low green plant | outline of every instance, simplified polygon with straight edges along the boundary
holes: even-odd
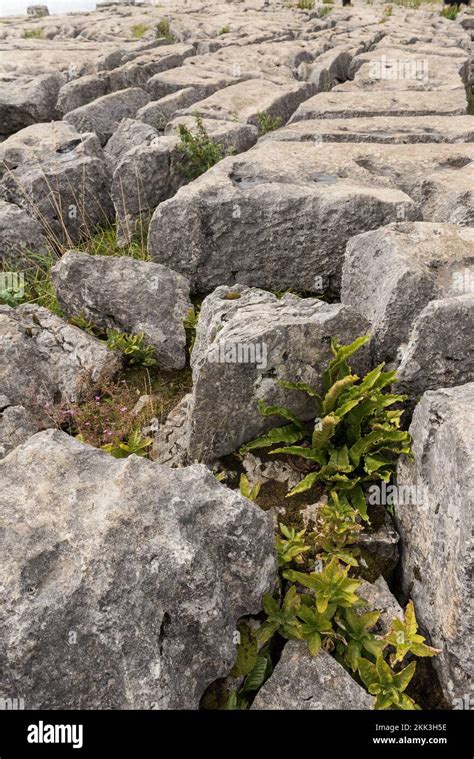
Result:
[[[324,18],[325,16],[330,14],[332,10],[332,6],[326,5],[319,10],[319,16],[320,18]]]
[[[149,25],[143,23],[139,23],[131,26],[131,34],[134,39],[139,39],[143,37],[149,29]]]
[[[318,511],[316,527],[311,536],[315,542],[317,554],[317,558],[323,561],[329,561],[334,558],[353,567],[359,566],[357,559],[358,549],[354,547],[363,528],[359,521],[360,512],[352,507],[344,493],[330,492],[327,504],[320,507]]]
[[[239,483],[240,492],[243,496],[252,501],[256,501],[260,491],[261,487],[261,483],[257,482],[252,488],[250,485],[247,475],[242,474],[240,478],[240,485]]]
[[[368,520],[366,502],[363,487],[366,483],[381,480],[389,482],[395,469],[397,458],[401,453],[411,455],[411,439],[409,433],[400,429],[401,410],[390,410],[389,407],[405,400],[405,396],[383,392],[396,380],[396,372],[384,372],[382,363],[361,379],[351,372],[348,359],[370,340],[366,334],[349,345],[341,345],[334,338],[331,343],[333,358],[323,375],[323,391],[322,396],[306,383],[278,381],[283,388],[304,392],[314,400],[317,417],[312,429],[298,419],[291,410],[277,406],[267,406],[262,400],[259,405],[260,412],[265,416],[277,415],[285,419],[289,424],[271,429],[268,434],[243,446],[241,454],[257,448],[270,448],[279,443],[288,443],[283,447],[273,448],[270,453],[301,457],[311,463],[314,469],[295,487],[290,491],[289,496],[306,491],[318,482],[324,484],[328,490],[338,493],[342,492],[352,508],[356,509],[364,520]]]
[[[30,29],[24,30],[24,38],[27,39],[43,39],[44,37],[44,29],[41,27],[39,27],[35,29]]]
[[[412,679],[416,668],[416,662],[413,662],[400,672],[395,673],[380,655],[375,664],[364,658],[359,659],[358,671],[361,679],[369,693],[376,696],[374,708],[378,710],[385,710],[392,707],[403,710],[420,710],[419,706],[404,692]]]
[[[193,180],[200,176],[213,166],[224,157],[224,152],[222,147],[211,140],[209,135],[203,124],[202,118],[199,114],[195,114],[196,130],[196,134],[193,134],[185,124],[178,124],[178,130],[180,138],[180,143],[176,146],[181,158],[176,167],[178,171],[183,177],[189,181]]]
[[[226,710],[239,710],[248,709],[253,696],[263,685],[272,673],[273,669],[272,661],[268,651],[262,650],[257,656],[253,668],[245,677],[243,684],[238,691],[234,690],[230,692],[226,706]]]
[[[164,19],[158,23],[156,29],[157,33],[157,37],[162,37],[166,39],[170,43],[176,42],[176,37],[172,33],[170,29],[170,23],[168,19]]]
[[[230,30],[229,26],[224,26],[219,30],[218,35],[222,35],[227,34],[231,31]]]
[[[315,4],[314,0],[298,0],[297,7],[302,10],[313,10],[315,5]]]
[[[440,15],[442,17],[453,21],[457,18],[460,9],[458,5],[449,5],[441,10]]]
[[[153,366],[157,363],[154,357],[154,350],[152,346],[145,344],[145,338],[144,333],[130,334],[120,332],[116,330],[107,330],[107,347],[111,350],[117,350],[123,354],[127,363],[131,365]]]
[[[146,456],[148,452],[148,448],[152,445],[153,441],[151,438],[141,436],[141,431],[137,429],[132,432],[126,440],[115,440],[110,443],[103,445],[101,449],[109,453],[116,458],[126,458],[133,454],[142,457]]]
[[[377,638],[371,631],[376,624],[380,616],[380,611],[370,611],[359,615],[354,609],[346,608],[342,614],[336,616],[336,622],[344,639],[336,644],[336,652],[340,658],[353,672],[357,671],[360,659],[367,653],[377,658],[381,655],[384,648],[384,642]]]
[[[358,579],[348,577],[350,566],[342,567],[336,559],[332,559],[321,572],[306,573],[293,570],[286,570],[282,573],[284,578],[309,589],[314,592],[316,608],[319,613],[324,614],[329,606],[334,604],[338,607],[346,608],[362,604],[356,593],[361,583]]]
[[[75,326],[93,336],[98,336],[99,331],[95,325],[82,314],[78,314],[80,315],[69,317],[68,321],[71,325]]]
[[[273,116],[270,114],[262,113],[258,113],[257,116],[258,126],[260,135],[264,135],[281,127],[283,123],[282,117],[278,116]]]
[[[410,599],[405,610],[403,621],[397,618],[393,619],[390,631],[384,637],[385,645],[391,645],[395,650],[390,656],[390,663],[393,665],[402,661],[408,653],[412,654],[419,657],[431,657],[439,654],[439,649],[434,648],[425,644],[425,639],[422,635],[418,634],[418,626],[413,603]]]
[[[305,543],[305,539],[306,529],[299,531],[292,527],[288,527],[280,522],[279,527],[281,535],[277,534],[276,539],[276,548],[277,560],[279,567],[283,567],[293,562],[298,563],[302,563],[304,554],[311,550],[311,547]]]

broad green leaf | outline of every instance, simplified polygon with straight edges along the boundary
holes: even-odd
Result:
[[[249,451],[255,449],[269,447],[278,443],[294,443],[299,441],[303,436],[300,428],[292,424],[291,424],[280,427],[276,427],[269,431],[266,435],[261,437],[242,446],[239,452],[243,455]]]
[[[310,489],[317,481],[319,476],[319,472],[313,472],[304,477],[297,486],[296,486],[288,493],[286,497],[290,497],[299,493],[304,492]]]
[[[333,384],[326,393],[323,400],[322,412],[326,415],[334,410],[337,400],[339,397],[349,385],[352,385],[360,378],[356,375],[347,375]]]

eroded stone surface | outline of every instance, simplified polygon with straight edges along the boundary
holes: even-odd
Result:
[[[203,302],[191,362],[193,370],[193,389],[189,409],[189,453],[192,459],[209,460],[236,451],[242,444],[282,423],[280,417],[263,417],[258,410],[259,398],[268,404],[288,407],[301,418],[315,417],[314,403],[305,394],[280,387],[275,379],[305,382],[317,389],[321,386],[321,373],[330,357],[330,335],[337,336],[342,343],[348,343],[366,331],[367,324],[364,318],[352,309],[336,304],[330,305],[316,299],[300,299],[288,293],[280,299],[265,291],[236,286],[218,288]],[[355,358],[354,365],[362,372],[368,358],[364,349]]]
[[[371,323],[371,350],[375,360],[394,361],[400,346],[407,342],[409,333],[417,316],[429,301],[464,294],[470,286],[471,272],[474,266],[474,230],[449,224],[416,222],[395,224],[351,238],[347,247],[342,277],[341,301],[359,310]]]
[[[419,489],[423,496],[415,506],[412,502],[397,506],[397,521],[403,543],[402,562],[403,584],[405,592],[414,602],[419,622],[429,631],[433,645],[442,651],[433,660],[446,696],[458,708],[467,708],[461,702],[465,694],[469,694],[472,675],[472,660],[468,641],[472,638],[472,617],[469,610],[472,593],[470,574],[472,567],[472,548],[469,525],[474,481],[474,416],[474,383],[464,385],[425,393],[415,410],[410,430],[413,438],[414,460],[404,459],[398,464],[398,485]]]
[[[231,669],[236,653],[233,633],[239,616],[260,611],[262,594],[272,590],[276,574],[271,520],[253,504],[220,484],[203,465],[173,471],[135,456],[121,461],[51,429],[32,438],[0,462],[0,489],[4,527],[2,558],[4,565],[0,610],[5,665],[3,684],[8,693],[22,692],[27,708],[196,709],[205,687]]]
[[[90,256],[85,253],[72,251],[64,254],[51,272],[60,304],[67,316],[82,316],[102,329],[114,329],[131,334],[143,333],[146,344],[154,348],[155,358],[161,367],[167,369],[180,369],[184,367],[186,358],[186,336],[183,322],[192,307],[189,297],[189,284],[184,277],[160,265],[136,260],[128,257]]]
[[[121,366],[121,357],[107,349],[103,343],[81,330],[68,324],[44,308],[26,304],[13,309],[8,306],[0,306],[0,375],[2,390],[14,406],[34,407],[69,402],[75,403],[91,396],[95,388],[115,375]]]
[[[373,697],[366,692],[335,659],[322,649],[317,657],[310,657],[306,641],[289,641],[285,646],[281,658],[272,675],[258,693],[251,708],[255,710],[362,710],[373,708]]]

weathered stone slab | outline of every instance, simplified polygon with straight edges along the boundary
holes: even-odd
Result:
[[[338,142],[385,143],[405,144],[410,143],[455,143],[474,142],[474,117],[469,115],[461,116],[409,116],[401,118],[394,116],[385,116],[335,119],[311,119],[294,122],[283,127],[276,132],[271,132],[260,139],[267,141],[275,141],[312,142],[318,144]]]
[[[165,136],[161,136],[155,139],[150,135],[138,146],[127,151],[122,157],[114,172],[111,190],[121,234],[124,239],[130,239],[143,218],[148,219],[150,214],[159,204],[173,195],[183,185],[190,181],[183,166],[186,162],[180,149],[179,124],[185,125],[192,133],[196,133],[196,121],[194,117],[183,116],[168,123]],[[258,131],[255,126],[212,119],[203,119],[203,126],[212,141],[222,146],[223,155],[230,153],[239,153],[250,148],[258,140]],[[121,136],[126,127],[123,121],[116,133],[118,143],[122,143]]]
[[[408,337],[407,344],[401,348],[397,387],[412,399],[417,399],[424,391],[445,387],[450,387],[472,381],[474,377],[474,291],[467,294],[430,301],[418,316]]]
[[[59,90],[64,80],[60,74],[46,74],[36,77],[19,77],[3,75],[0,81],[0,135],[7,136],[23,128],[38,122],[50,121],[56,118],[56,106]]]
[[[58,112],[63,115],[91,102],[109,93],[109,84],[108,77],[91,74],[70,81],[63,85],[59,91],[57,105]]]
[[[312,145],[271,142],[263,142],[242,156],[227,158],[157,208],[151,222],[148,244],[151,258],[189,276],[196,291],[207,292],[220,284],[240,283],[278,290],[293,288],[298,291],[338,293],[345,244],[351,236],[367,229],[374,229],[397,218],[416,219],[420,213],[416,204],[403,192],[393,187],[392,172],[387,171],[387,158],[400,164],[399,173],[414,172],[414,162],[421,157],[410,154],[405,164],[398,155],[385,153],[391,146],[387,146],[381,155],[377,146],[348,146],[344,152],[317,150]],[[298,249],[298,255],[289,256],[288,251]]]
[[[243,444],[281,423],[280,417],[263,417],[258,410],[258,399],[268,404],[289,407],[302,418],[314,418],[314,404],[305,394],[280,387],[275,379],[305,382],[316,388],[320,387],[322,373],[330,355],[330,336],[336,336],[344,343],[349,343],[367,331],[367,321],[353,309],[338,305],[330,305],[316,299],[301,299],[289,294],[280,299],[270,293],[237,285],[232,288],[218,287],[202,304],[191,362],[193,370],[193,387],[189,410],[189,454],[193,460],[211,460],[235,451]],[[368,352],[364,349],[355,359],[356,371],[363,371],[366,366]]]
[[[431,300],[463,294],[471,284],[474,292],[474,230],[456,225],[416,222],[395,224],[352,238],[348,243],[344,263],[341,292],[341,301],[355,308],[371,322],[371,350],[375,361],[395,361],[400,346],[407,342],[410,331],[417,316]]]
[[[0,306],[0,375],[2,390],[13,406],[23,405],[27,408],[43,407],[54,403],[79,402],[91,396],[97,386],[113,377],[121,366],[121,358],[113,352],[108,350],[105,344],[83,331],[68,324],[44,308],[26,304],[13,309],[8,306]]]
[[[258,125],[258,114],[267,114],[280,119],[284,124],[301,102],[306,99],[314,92],[315,88],[311,83],[278,84],[262,79],[251,79],[228,87],[193,105],[190,109],[181,111],[176,114],[176,119],[183,115],[191,115],[195,112],[208,119],[236,120]]]
[[[472,595],[470,576],[472,569],[472,546],[470,532],[474,486],[474,414],[474,383],[425,393],[415,410],[410,430],[413,439],[414,459],[404,459],[398,464],[398,486],[415,487],[424,494],[422,503],[416,507],[411,503],[397,506],[396,516],[404,547],[402,555],[402,575],[405,594],[414,600],[418,622],[429,632],[432,645],[442,650],[433,660],[446,696],[456,708],[466,708],[472,688],[472,659],[469,642],[473,633],[470,606]]]
[[[336,660],[323,650],[314,658],[309,653],[307,643],[303,641],[289,641],[285,646],[281,657],[273,673],[258,693],[250,709],[255,710],[369,710],[373,708],[374,699],[364,690]]]
[[[174,471],[135,456],[119,461],[54,429],[34,436],[0,462],[0,495],[3,524],[1,614],[4,692],[22,694],[27,709],[197,709],[202,692],[214,680],[227,674],[236,657],[234,634],[239,617],[260,611],[262,594],[272,591],[276,578],[272,522],[264,512],[237,493],[221,485],[207,468],[199,465]]]
[[[16,205],[0,199],[0,263],[7,270],[9,265],[16,269],[29,253],[46,253],[47,247],[47,242],[38,223],[22,209]]]
[[[166,45],[150,51],[145,52],[132,60],[110,71],[109,76],[110,88],[112,92],[134,87],[144,87],[149,79],[157,73],[181,66],[185,59],[195,54],[195,49],[192,45],[182,44]]]
[[[53,246],[69,245],[91,235],[98,224],[106,226],[113,217],[113,208],[109,193],[111,179],[100,144],[95,134],[80,135],[72,126],[63,122],[53,122],[49,124],[40,124],[27,127],[0,144],[0,192],[7,201],[17,204],[36,220],[42,233]]]
[[[99,327],[134,334],[143,333],[147,344],[153,346],[158,364],[164,369],[182,369],[186,362],[186,336],[183,322],[192,307],[189,297],[189,284],[185,278],[160,265],[136,260],[128,257],[90,256],[84,253],[71,251],[62,256],[51,272],[59,301],[65,314],[69,316],[83,316]]]
[[[320,119],[327,118],[331,119],[364,117],[395,116],[400,117],[437,115],[442,116],[452,116],[465,115],[467,111],[467,102],[465,92],[462,88],[440,91],[435,93],[427,91],[383,91],[369,92],[359,91],[354,88],[347,92],[337,88],[328,93],[320,93],[302,103],[292,117],[290,124],[306,119]]]
[[[151,101],[137,112],[136,118],[152,126],[156,129],[164,130],[167,124],[175,115],[179,111],[187,108],[201,99],[198,91],[192,87],[188,87],[168,95],[155,101]]]
[[[147,93],[139,88],[130,88],[108,94],[76,109],[68,113],[64,117],[65,121],[75,126],[79,132],[95,132],[103,146],[118,127],[123,118],[134,118],[138,110],[146,104],[149,100]]]

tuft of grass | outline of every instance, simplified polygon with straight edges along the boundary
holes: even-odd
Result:
[[[24,30],[24,38],[29,39],[31,38],[42,39],[44,38],[44,28],[40,27],[35,29],[30,29]]]
[[[451,6],[444,7],[440,13],[441,17],[454,21],[459,13],[459,5],[451,5]]]
[[[279,116],[275,117],[270,114],[258,113],[257,118],[260,135],[264,135],[281,127],[283,123],[283,119]]]
[[[149,25],[143,23],[139,23],[131,26],[131,34],[134,39],[139,39],[143,37],[149,29]]]
[[[50,252],[46,254],[27,253],[23,257],[24,266],[16,268],[17,273],[21,273],[24,277],[24,292],[21,298],[17,298],[15,303],[8,303],[8,305],[19,305],[22,303],[31,303],[46,308],[53,313],[57,315],[61,315],[61,308],[57,299],[55,289],[51,277],[51,268],[57,262],[58,258],[56,254]]]
[[[177,42],[176,37],[172,33],[170,29],[170,24],[168,20],[164,19],[158,23],[156,29],[157,33],[157,37],[162,37],[166,39],[170,43]]]
[[[314,0],[298,0],[297,7],[302,10],[313,10],[315,5],[315,4]]]
[[[227,34],[231,31],[230,30],[229,26],[224,26],[219,30],[218,35],[222,35]]]
[[[139,235],[130,243],[124,247],[119,247],[117,240],[116,230],[115,226],[104,227],[100,229],[86,241],[78,245],[74,245],[74,249],[80,251],[93,255],[112,256],[126,256],[134,258],[138,260],[149,261],[150,259],[147,249],[146,238],[146,225],[142,224]]]
[[[322,18],[323,18],[332,12],[332,5],[326,4],[324,7],[322,7],[319,13],[319,17]]]

